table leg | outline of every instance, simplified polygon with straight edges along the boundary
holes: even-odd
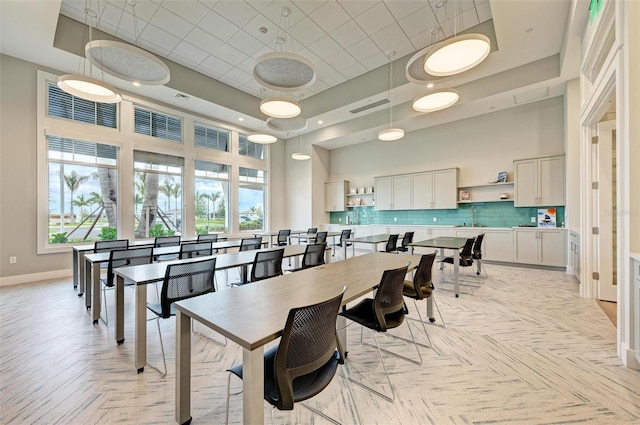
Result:
[[[83,291],[85,294],[85,305],[87,309],[91,308],[92,296],[92,264],[85,259],[82,263],[85,263],[84,270],[84,276]]]
[[[459,268],[460,254],[458,249],[454,249],[453,263],[454,269],[454,289],[455,297],[459,297]]]
[[[352,257],[355,257],[356,255],[355,242],[352,242]],[[346,255],[345,258],[346,260]]]
[[[116,308],[115,321],[116,331],[115,335],[117,344],[119,345],[123,343],[125,339],[124,334],[124,278],[121,276],[116,274],[116,286],[115,290],[116,302]]]
[[[440,248],[439,251],[440,251],[440,255],[439,259],[440,263],[440,268],[441,272],[444,270],[444,265],[443,261],[445,257],[444,256],[444,248]],[[441,275],[441,281],[444,281],[444,275],[442,272]]]
[[[343,256],[343,260],[346,259],[347,253],[347,246],[345,241],[342,242]]]
[[[72,269],[73,277],[73,285],[75,291],[78,287],[79,283],[79,250],[74,249],[72,253],[73,271]]]
[[[337,335],[340,345],[346,354],[347,348],[347,342],[346,319],[344,316],[338,315],[337,318],[336,323]]]
[[[479,275],[481,274],[482,261],[483,260],[480,259],[476,260],[477,270],[476,274]]]
[[[176,313],[176,353],[175,400],[175,418],[178,424],[187,424],[191,422],[192,418],[190,414],[191,353],[191,317],[178,310]]]
[[[263,406],[264,392],[264,358],[264,348],[261,346],[253,350],[243,349],[243,423],[247,425],[264,424],[264,410]]]
[[[138,284],[136,287],[135,314],[135,365],[138,372],[139,373],[143,372],[146,364],[147,336],[146,306],[147,298],[147,284]]]
[[[79,278],[78,285],[79,285],[78,292],[78,296],[82,296],[85,291],[85,269],[84,252],[79,250],[77,254],[78,262],[78,280]]]
[[[100,278],[100,263],[91,264],[92,272],[92,280],[91,284],[92,290],[92,311],[93,325],[98,324],[101,312],[101,294],[100,287],[101,283]],[[90,295],[88,290],[87,297]]]
[[[434,298],[430,297],[426,299],[427,303],[427,317],[429,318],[430,322],[434,322],[435,320],[433,313],[433,299]]]

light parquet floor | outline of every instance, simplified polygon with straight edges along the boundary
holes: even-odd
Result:
[[[577,282],[563,272],[488,265],[489,276],[473,296],[463,294],[457,300],[451,291],[435,291],[447,327],[427,325],[433,348],[420,347],[424,365],[420,366],[386,355],[385,359],[397,394],[394,404],[352,386],[363,424],[640,424],[640,372],[624,368],[616,354],[616,329],[593,300],[579,299]],[[115,345],[113,324],[93,326],[83,300],[77,297],[69,280],[50,280],[0,289],[0,424],[169,424],[174,423],[174,319],[161,321],[169,371],[165,379],[148,367],[139,375],[133,368],[133,291],[126,291],[127,319],[125,345]],[[231,343],[225,348],[197,335],[193,337],[192,368],[192,415],[194,424],[224,424],[227,367],[241,360],[241,350]],[[359,329],[353,324],[349,329],[349,365],[353,378],[368,377],[383,391],[387,391],[380,376],[382,369],[375,350],[359,344]],[[343,379],[336,377],[329,388],[309,403],[346,423],[353,423],[353,410]],[[321,424],[325,421],[298,407],[292,412],[274,412],[274,423]],[[154,323],[149,323],[149,360],[156,364],[162,362]],[[231,423],[241,423],[241,401],[237,396],[231,402]],[[390,349],[412,356],[413,347],[392,341]],[[409,322],[421,343],[427,343],[418,322]],[[265,407],[265,421],[270,422],[270,407]],[[113,293],[109,293],[109,308],[113,314]],[[408,337],[405,325],[395,332]],[[149,290],[149,298],[155,297],[155,291]],[[232,386],[239,388],[237,379]]]

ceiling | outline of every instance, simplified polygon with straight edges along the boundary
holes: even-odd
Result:
[[[311,87],[289,94],[303,103],[303,115],[308,121],[305,138],[314,144],[332,149],[376,139],[377,131],[389,126],[389,106],[393,109],[394,126],[410,131],[487,113],[563,94],[566,80],[578,77],[580,39],[586,22],[588,2],[576,0],[405,0],[328,0],[257,1],[89,0],[44,1],[0,1],[1,52],[65,72],[77,73],[84,44],[88,39],[85,23],[90,23],[106,33],[144,48],[162,58],[171,70],[171,80],[163,86],[133,87],[130,83],[108,76],[102,78],[124,91],[142,95],[251,130],[265,129],[264,118],[258,110],[259,99],[283,94],[264,88],[253,79],[252,70],[257,56],[277,50],[301,54],[314,64],[318,78]],[[493,41],[491,54],[481,65],[460,75],[434,81],[437,86],[456,87],[460,92],[460,102],[450,109],[429,114],[419,114],[410,107],[413,98],[428,91],[425,86],[409,82],[405,75],[406,65],[413,55],[430,44],[467,29],[488,34]],[[389,92],[389,68],[387,54],[395,52],[393,59],[393,90]],[[90,20],[85,12],[87,5],[98,13],[98,19]],[[279,138],[288,139],[299,133],[275,133]],[[367,109],[367,105],[386,99],[391,102]],[[280,14],[285,7],[291,12],[286,19]],[[276,42],[278,36],[286,41],[281,47]],[[358,113],[349,112],[357,108],[366,109]]]

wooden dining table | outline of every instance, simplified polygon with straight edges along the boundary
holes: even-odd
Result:
[[[146,320],[147,284],[162,281],[168,265],[181,262],[198,261],[209,258],[216,257],[216,271],[239,267],[247,267],[252,264],[257,252],[280,249],[284,248],[284,258],[296,257],[296,268],[299,257],[305,253],[306,245],[290,245],[285,247],[276,247],[222,254],[218,254],[214,256],[202,256],[197,259],[177,260],[119,268],[115,269],[116,281],[116,316],[115,323],[116,327],[115,338],[118,345],[125,341],[124,332],[125,319],[124,314],[124,298],[125,280],[135,284],[135,368],[139,373],[143,371],[146,364],[147,333]],[[219,292],[220,293],[235,292],[245,287],[259,286],[263,284],[262,280],[258,286],[250,284]]]
[[[357,237],[352,237],[348,238],[343,241],[343,258],[346,258],[347,252],[347,244],[350,243],[352,247],[352,255],[355,256],[355,246],[357,243],[364,244],[373,245],[373,250],[378,252],[378,245],[382,243],[386,243],[391,235],[392,234],[386,233],[381,234],[367,236]],[[399,239],[400,237],[403,235],[399,235]]]
[[[247,285],[231,290],[213,293],[176,302],[176,324],[175,419],[180,425],[191,422],[191,324],[194,319],[241,346],[243,351],[243,424],[264,424],[263,398],[264,366],[263,359],[264,345],[280,337],[290,309],[319,302],[336,295],[346,286],[343,303],[348,303],[369,292],[379,284],[384,270],[402,267],[408,264],[410,269],[416,268],[421,256],[375,252],[261,281],[259,285]],[[346,349],[346,332],[339,332],[341,342]],[[338,329],[344,328],[345,319],[338,315]]]

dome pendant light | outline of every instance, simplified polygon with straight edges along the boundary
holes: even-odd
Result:
[[[300,160],[300,161],[304,160],[308,160],[312,157],[308,154],[303,152],[302,149],[302,135],[300,135],[299,138],[299,151],[294,153],[292,153],[291,158],[295,160]]]
[[[389,128],[383,130],[378,133],[378,139],[382,141],[395,141],[404,138],[404,130],[400,128],[394,128],[393,126],[392,117],[393,103],[390,103],[389,110]],[[393,73],[393,69],[392,58],[395,54],[395,51],[391,51],[388,55],[389,61],[389,97],[391,98],[392,89]]]
[[[247,140],[254,143],[261,144],[271,144],[277,142],[277,138],[274,136],[266,133],[260,132],[256,132],[252,133],[247,136]]]

